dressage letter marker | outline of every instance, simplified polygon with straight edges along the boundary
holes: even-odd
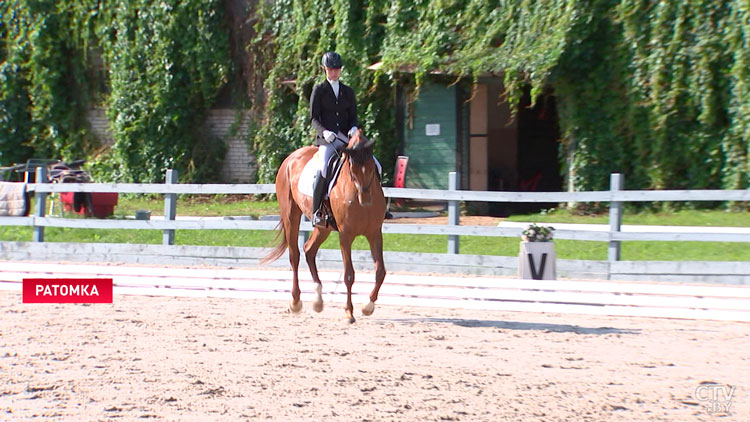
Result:
[[[538,272],[534,262],[534,256],[530,253],[527,254],[532,275],[532,279],[537,280],[542,280],[545,268],[546,261],[547,257],[547,253],[542,253],[542,256],[539,270]]]
[[[23,279],[23,303],[113,303],[113,279],[48,279]]]

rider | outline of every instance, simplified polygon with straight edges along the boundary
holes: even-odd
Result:
[[[315,178],[313,188],[313,213],[312,224],[316,226],[325,227],[326,223],[322,214],[322,205],[327,187],[327,164],[335,152],[342,150],[347,146],[348,140],[356,131],[358,126],[356,100],[353,89],[339,81],[342,65],[342,58],[337,52],[326,52],[322,58],[322,67],[326,75],[326,81],[315,86],[310,97],[310,113],[312,125],[316,131],[316,139],[315,143],[319,148],[319,170]]]

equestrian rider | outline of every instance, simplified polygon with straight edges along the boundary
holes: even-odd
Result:
[[[312,224],[316,226],[325,227],[326,223],[322,213],[322,204],[327,189],[328,181],[327,167],[329,161],[336,151],[341,151],[347,146],[349,138],[356,132],[358,126],[356,100],[353,89],[339,81],[342,65],[342,58],[337,52],[326,52],[322,58],[322,66],[326,76],[326,81],[315,86],[310,97],[310,113],[312,125],[316,131],[316,138],[315,143],[318,147],[319,164],[313,187],[313,213]]]

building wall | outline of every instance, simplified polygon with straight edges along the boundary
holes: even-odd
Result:
[[[254,183],[257,170],[257,162],[255,157],[251,152],[247,142],[250,118],[247,112],[241,113],[234,109],[211,109],[209,113],[206,124],[210,133],[226,143],[227,150],[220,173],[222,182],[229,183]],[[93,133],[103,145],[112,145],[114,141],[104,109],[98,108],[89,110],[87,117]],[[241,121],[237,121],[241,115]]]
[[[457,170],[457,128],[456,87],[432,83],[425,83],[420,89],[419,96],[407,114],[407,125],[405,132],[404,155],[409,156],[409,161],[405,181],[406,188],[436,189],[448,189],[448,173]]]
[[[502,99],[505,88],[500,79],[491,79],[486,81],[488,89],[487,102],[488,124],[488,149],[487,153],[489,169],[488,182],[488,189],[494,191],[510,191],[517,190],[518,182],[518,145],[520,141],[517,120],[513,116],[508,102]]]
[[[469,190],[480,190],[484,191],[488,190],[489,171],[488,148],[488,90],[486,84],[478,84],[475,88],[470,105],[470,131],[469,140],[470,144],[469,171]]]
[[[101,108],[88,109],[87,118],[88,122],[94,135],[102,145],[111,145],[115,142],[112,133],[109,128],[109,122],[106,116],[105,110]]]
[[[229,183],[254,183],[257,170],[257,162],[255,157],[250,151],[250,147],[248,143],[250,117],[248,112],[242,112],[232,109],[214,109],[209,111],[207,124],[211,134],[223,140],[227,146],[227,150],[220,174],[222,182]]]

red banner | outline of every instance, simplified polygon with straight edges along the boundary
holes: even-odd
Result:
[[[44,278],[46,279],[23,279],[23,303],[113,303],[113,283],[112,279],[62,279]]]

